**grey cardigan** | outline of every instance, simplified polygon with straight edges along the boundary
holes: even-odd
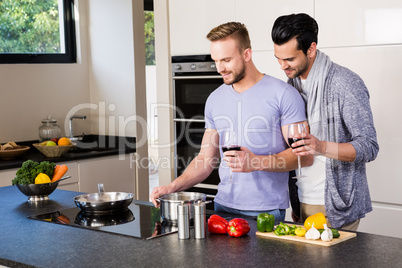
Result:
[[[369,93],[363,81],[358,75],[346,68],[334,63],[332,63],[325,81],[323,100],[327,102],[323,105],[328,122],[323,122],[323,127],[328,128],[326,140],[341,143],[349,143],[353,145],[356,151],[356,159],[352,162],[345,162],[327,158],[326,165],[325,197],[325,205],[327,216],[332,227],[339,228],[345,224],[350,223],[365,216],[366,213],[372,211],[371,201],[366,173],[366,163],[374,160],[378,154],[379,148],[371,110],[369,100]]]

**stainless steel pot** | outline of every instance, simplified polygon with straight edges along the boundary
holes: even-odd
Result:
[[[98,214],[104,214],[111,213],[128,209],[128,206],[131,204],[135,194],[130,193],[120,192],[104,192],[103,184],[98,184],[99,193],[93,193],[81,195],[74,197],[74,201],[78,208],[80,208],[83,212],[87,213]]]
[[[177,193],[173,193],[161,196],[158,199],[160,203],[161,214],[161,218],[165,221],[175,224],[177,223],[177,205],[182,204],[189,204],[189,217],[192,221],[194,217],[194,204],[200,202],[205,202],[208,195],[194,192],[179,192]]]

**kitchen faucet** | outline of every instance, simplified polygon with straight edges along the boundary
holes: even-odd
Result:
[[[74,115],[70,117],[69,125],[70,133],[70,140],[76,140],[78,139],[73,136],[73,130],[72,123],[73,119],[80,119],[85,120],[86,118],[86,116],[84,115]]]

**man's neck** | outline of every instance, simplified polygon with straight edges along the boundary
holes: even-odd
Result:
[[[300,78],[303,80],[306,80],[308,77],[308,75],[315,61],[316,56],[314,56],[314,57],[311,61],[307,70],[301,75],[300,74]]]
[[[236,92],[241,93],[247,90],[256,84],[263,78],[264,74],[258,71],[254,64],[250,64],[250,65],[246,71],[246,74],[244,78],[240,81],[232,85],[233,88]]]

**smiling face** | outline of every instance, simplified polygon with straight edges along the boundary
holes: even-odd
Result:
[[[282,45],[274,44],[274,48],[275,56],[280,64],[281,68],[289,78],[295,78],[299,76],[303,79],[307,79],[308,74],[314,61],[316,50],[316,46],[313,42],[307,52],[307,55],[303,53],[303,51],[298,49],[298,45],[295,37],[288,42]]]
[[[240,52],[237,43],[234,39],[229,37],[227,38],[211,42],[210,49],[212,58],[215,62],[217,70],[222,76],[225,84],[232,85],[241,81],[245,76],[246,72],[246,68],[245,61],[243,56]]]

